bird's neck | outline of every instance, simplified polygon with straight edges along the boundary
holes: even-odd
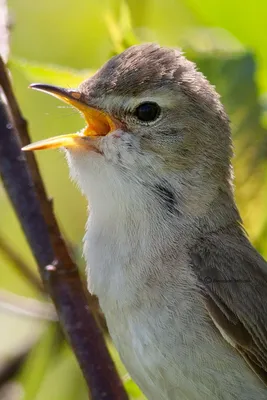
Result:
[[[216,193],[203,210],[198,197],[198,204],[184,205],[177,203],[176,205],[166,200],[166,208],[157,194],[148,196],[147,188],[130,186],[123,188],[123,192],[109,190],[111,195],[105,198],[97,196],[90,201],[90,213],[85,240],[85,256],[87,260],[89,281],[89,290],[97,295],[102,302],[108,302],[109,306],[113,303],[128,304],[132,301],[137,301],[140,294],[148,290],[147,282],[153,282],[154,286],[160,285],[171,276],[175,279],[188,279],[181,272],[187,273],[187,267],[188,261],[187,250],[200,232],[207,233],[224,225],[237,218],[230,192],[224,191],[217,188]],[[180,195],[180,202],[184,197]]]

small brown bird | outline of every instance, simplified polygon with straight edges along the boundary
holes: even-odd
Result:
[[[178,50],[161,47],[154,43],[131,47],[109,61],[91,78],[82,83],[78,89],[70,90],[36,83],[33,88],[50,93],[83,111],[88,125],[82,132],[50,139],[26,147],[25,150],[64,147],[71,175],[88,199],[90,211],[84,243],[84,252],[87,263],[89,290],[98,296],[107,320],[110,333],[127,369],[149,400],[267,400],[267,264],[250,243],[242,227],[242,222],[233,197],[231,158],[232,148],[229,121],[217,93],[201,73]]]

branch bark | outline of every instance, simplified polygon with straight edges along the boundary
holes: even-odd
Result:
[[[86,294],[76,266],[71,257],[63,240],[53,211],[51,201],[48,199],[43,182],[33,153],[28,153],[26,162],[25,156],[21,151],[21,145],[27,145],[30,141],[26,121],[22,116],[11,86],[5,66],[0,58],[0,82],[7,100],[8,108],[11,119],[9,118],[4,104],[0,102],[0,171],[4,185],[15,210],[38,265],[42,279],[55,304],[61,323],[76,356],[88,385],[92,400],[108,399],[113,400],[124,400],[128,398],[106,346],[102,335],[88,307]]]

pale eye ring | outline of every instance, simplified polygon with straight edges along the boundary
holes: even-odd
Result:
[[[147,123],[155,121],[160,115],[161,111],[160,107],[157,103],[153,102],[144,102],[137,106],[133,113],[134,115],[139,121]]]

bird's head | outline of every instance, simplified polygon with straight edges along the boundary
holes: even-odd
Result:
[[[37,84],[31,85],[35,89],[50,93],[72,105],[82,112],[87,122],[87,127],[79,133],[61,136],[26,146],[26,150],[32,150],[61,147],[65,148],[72,175],[77,179],[84,193],[90,198],[96,187],[97,196],[107,191],[111,181],[114,191],[124,186],[134,185],[140,187],[146,187],[155,196],[158,189],[162,198],[175,196],[185,190],[199,201],[202,195],[208,203],[212,196],[211,192],[221,185],[226,185],[230,178],[231,139],[228,119],[220,102],[218,94],[201,73],[197,71],[194,64],[186,59],[180,51],[153,44],[145,44],[131,47],[119,55],[112,58],[91,78],[85,81],[76,90],[68,90],[49,85]]]

